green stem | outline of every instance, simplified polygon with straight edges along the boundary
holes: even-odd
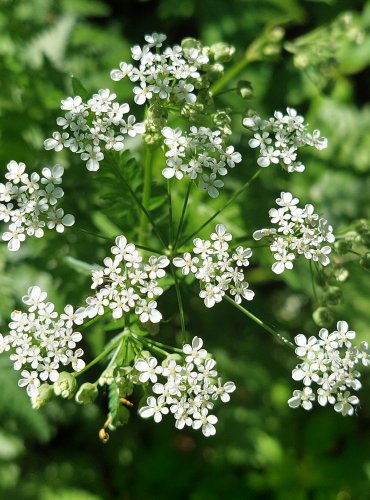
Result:
[[[96,237],[101,239],[108,240],[112,240],[112,238],[108,237],[102,235],[85,229],[77,226],[73,226],[72,229],[73,230],[80,231]]]
[[[282,335],[270,327],[260,319],[253,314],[242,306],[236,303],[233,299],[226,295],[224,295],[224,298],[235,307],[240,311],[247,316],[264,329],[272,335],[281,343],[288,346],[293,349],[296,349],[293,343],[287,339]]]
[[[222,77],[211,86],[210,90],[213,95],[216,95],[234,78],[246,67],[251,60],[249,56],[249,52],[247,51],[244,56],[244,58],[237,62],[226,71]]]
[[[312,261],[310,259],[309,263],[310,271],[311,275],[312,287],[314,299],[317,305],[318,304],[319,304],[318,298],[316,290],[314,275],[314,273],[312,265]]]
[[[136,247],[143,250],[159,255],[162,255],[163,253],[163,251],[160,251],[144,245],[136,244],[135,245]]]
[[[152,339],[147,339],[146,337],[146,341],[156,346],[164,348],[166,350],[171,350],[178,353],[183,355],[184,354],[182,350],[178,348],[161,343]]]
[[[74,373],[74,375],[76,378],[88,370],[93,366],[103,359],[113,350],[117,347],[122,340],[123,337],[129,333],[126,331],[124,331],[115,338],[101,353],[82,369],[81,371]]]
[[[170,264],[173,277],[174,277],[175,287],[178,304],[179,309],[180,319],[182,338],[182,342],[186,342],[186,333],[185,318],[182,299],[180,287],[178,279],[174,265],[172,263]]]
[[[146,149],[146,153],[144,165],[144,182],[142,200],[142,204],[145,209],[149,214],[149,208],[151,193],[152,176],[153,154],[153,150],[147,146]],[[142,211],[140,219],[139,240],[140,243],[145,244],[147,241],[149,233],[148,221],[149,219],[146,215],[146,213]]]
[[[255,173],[229,200],[225,205],[218,210],[206,221],[195,231],[189,236],[187,237],[181,242],[180,247],[184,245],[201,231],[205,227],[212,221],[232,203],[253,181],[257,178],[261,171],[259,168]]]
[[[181,235],[185,217],[186,210],[189,198],[192,185],[192,181],[190,181],[188,185],[188,186],[184,201],[180,218],[179,225],[177,230],[175,239],[173,247],[174,252],[176,251],[177,245],[180,235]]]
[[[168,200],[169,220],[169,249],[173,248],[172,247],[173,239],[173,215],[172,202],[171,189],[171,185],[170,180],[167,180],[167,190]]]

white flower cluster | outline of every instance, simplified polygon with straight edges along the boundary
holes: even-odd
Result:
[[[180,128],[173,129],[169,127],[163,127],[162,132],[166,149],[166,162],[167,166],[162,172],[163,176],[168,179],[175,177],[180,180],[186,175],[193,180],[199,179],[199,188],[209,191],[207,192],[213,199],[219,195],[218,189],[224,186],[223,181],[218,177],[227,175],[228,168],[233,168],[235,164],[241,162],[242,157],[239,153],[235,151],[233,146],[225,146],[219,130],[214,130],[204,127],[199,127],[191,126],[189,133],[183,133]]]
[[[116,245],[111,248],[112,256],[104,259],[104,269],[92,270],[92,288],[96,290],[96,295],[86,298],[87,306],[85,312],[86,316],[90,318],[104,314],[106,308],[110,307],[114,319],[120,318],[126,313],[132,310],[139,316],[139,320],[143,323],[148,322],[157,323],[162,319],[162,315],[157,309],[157,303],[154,299],[162,294],[163,290],[158,284],[157,278],[163,278],[166,274],[165,269],[169,263],[167,256],[150,256],[147,263],[143,263],[143,258],[136,249],[134,244],[128,243],[126,237],[122,235],[117,237],[115,241]]]
[[[249,259],[252,255],[251,249],[238,246],[231,255],[228,250],[229,246],[228,242],[232,240],[232,235],[228,233],[224,225],[218,224],[214,232],[210,235],[211,240],[203,240],[199,238],[194,239],[193,255],[188,252],[184,253],[183,257],[175,257],[172,262],[176,267],[181,268],[184,275],[191,273],[200,281],[201,289],[199,295],[204,301],[206,307],[211,308],[217,303],[221,301],[226,292],[229,290],[236,303],[240,304],[243,298],[247,300],[252,300],[254,296],[254,292],[249,289],[249,284],[245,281],[244,270],[242,269],[249,265]]]
[[[147,360],[141,358],[136,361],[135,367],[139,374],[139,381],[143,383],[149,382],[153,384],[152,389],[155,395],[147,398],[147,405],[140,408],[139,415],[144,418],[153,417],[155,422],[160,422],[165,414],[172,413],[176,421],[175,425],[177,429],[182,429],[186,426],[201,430],[206,437],[214,435],[216,431],[215,425],[218,420],[216,416],[210,413],[214,406],[214,401],[219,399],[226,404],[230,399],[230,395],[236,388],[234,383],[229,381],[224,384],[218,376],[216,361],[210,358],[206,350],[202,348],[203,340],[195,336],[191,344],[183,345],[183,352],[185,356],[185,363],[180,364],[174,359],[165,360],[161,367],[155,357],[151,357]],[[158,375],[165,379],[158,382]]]
[[[330,334],[327,329],[320,329],[319,338],[312,336],[307,338],[302,334],[295,337],[296,348],[295,353],[304,360],[292,371],[292,378],[297,381],[303,381],[304,386],[303,390],[295,390],[288,402],[290,407],[295,408],[302,406],[305,410],[309,410],[313,407],[313,403],[316,399],[321,406],[325,406],[329,403],[334,406],[334,410],[344,415],[353,415],[356,407],[359,403],[359,398],[351,394],[351,390],[357,391],[362,387],[359,380],[360,372],[355,368],[360,363],[364,366],[370,366],[369,345],[363,341],[358,349],[352,342],[357,334],[353,331],[348,330],[348,324],[344,321],[338,321],[336,330]],[[316,394],[310,384],[316,384],[318,388]]]
[[[46,167],[42,169],[42,176],[35,172],[28,176],[25,163],[12,161],[7,166],[8,172],[4,175],[8,181],[4,184],[0,182],[0,220],[9,223],[8,230],[2,234],[2,239],[8,242],[8,248],[12,251],[18,251],[22,242],[29,236],[40,238],[44,235],[44,228],[54,229],[58,232],[63,232],[65,226],[72,226],[76,220],[69,214],[65,215],[63,209],[57,206],[64,193],[60,186],[64,170],[60,165],[56,165],[50,169]]]
[[[138,105],[142,105],[151,100],[161,100],[192,104],[196,101],[196,96],[193,92],[195,83],[200,77],[200,69],[210,61],[206,49],[200,51],[195,48],[184,51],[181,46],[167,47],[161,54],[158,50],[167,37],[163,34],[154,33],[145,37],[146,44],[141,47],[137,45],[131,48],[132,58],[138,64],[138,68],[125,62],[120,62],[120,68],[111,71],[111,80],[118,81],[127,76],[133,82],[137,83],[133,90],[135,95],[134,100]]]
[[[320,136],[320,130],[314,130],[312,134],[307,132],[307,126],[304,122],[304,118],[298,115],[296,110],[288,107],[286,116],[278,110],[268,120],[264,120],[258,115],[251,117],[245,117],[242,124],[247,128],[255,132],[254,137],[248,141],[251,148],[259,148],[259,156],[257,162],[260,167],[267,167],[273,164],[280,164],[285,171],[290,172],[303,172],[306,168],[301,162],[297,160],[297,152],[299,148],[306,146],[312,146],[319,150],[327,148],[327,139]]]
[[[21,387],[25,387],[29,396],[35,399],[38,395],[38,389],[42,382],[56,382],[59,377],[61,367],[71,364],[73,369],[78,372],[84,368],[85,364],[81,357],[84,351],[80,348],[76,349],[76,345],[82,338],[81,333],[74,331],[74,324],[82,324],[78,309],[76,312],[70,304],[66,306],[63,313],[59,315],[55,310],[54,303],[46,302],[47,293],[42,291],[37,285],[28,289],[28,294],[21,299],[28,307],[28,313],[13,311],[9,325],[10,333],[4,336],[0,334],[0,353],[10,351],[10,359],[14,364],[14,369],[21,372],[21,378],[17,384]]]
[[[69,149],[74,153],[80,154],[82,160],[86,162],[86,166],[89,171],[98,171],[100,162],[104,159],[103,146],[106,150],[121,151],[124,147],[124,136],[134,137],[138,134],[144,133],[144,124],[136,122],[135,115],[129,115],[125,120],[124,117],[130,110],[128,103],[121,104],[115,100],[117,94],[111,93],[109,89],[101,89],[96,93],[85,104],[80,96],[69,97],[61,101],[61,109],[66,111],[64,117],[57,117],[57,124],[62,128],[62,133],[55,131],[52,136],[44,141],[44,146],[46,150],[60,151],[65,147]]]
[[[264,237],[268,237],[271,243],[270,248],[274,255],[276,261],[271,268],[276,274],[280,274],[286,269],[292,269],[294,261],[297,255],[303,255],[307,259],[318,262],[325,266],[330,263],[329,255],[331,251],[331,247],[327,245],[322,245],[326,242],[331,243],[335,242],[335,237],[332,233],[333,229],[325,218],[319,218],[318,214],[314,213],[314,208],[312,204],[306,204],[304,208],[300,208],[297,206],[299,199],[294,197],[290,192],[281,192],[280,197],[276,201],[279,208],[270,209],[269,214],[272,223],[278,225],[278,229],[272,228],[256,230],[253,235],[254,239],[259,240]]]

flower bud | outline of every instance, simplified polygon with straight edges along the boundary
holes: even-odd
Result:
[[[37,410],[44,406],[50,399],[53,393],[53,389],[51,385],[44,383],[38,388],[38,396],[31,398],[32,408]]]
[[[224,67],[219,63],[214,63],[216,64],[212,64],[208,69],[208,75],[211,81],[212,80],[213,81],[221,77],[223,73],[224,69]]]
[[[202,50],[202,46],[199,40],[195,39],[196,38],[186,37],[188,38],[184,38],[181,42],[181,47],[185,53],[190,50],[195,49],[199,50],[200,51]]]
[[[334,319],[332,314],[329,308],[325,307],[318,307],[314,312],[312,316],[314,321],[318,326],[323,327],[323,328],[328,327],[332,324]]]
[[[77,388],[77,382],[75,377],[71,373],[65,372],[61,372],[57,381],[53,385],[55,395],[60,396],[67,399],[71,399],[73,396]]]
[[[361,244],[368,248],[370,248],[370,232],[367,232],[361,235]]]
[[[80,386],[80,387],[75,397],[77,403],[82,404],[88,404],[93,403],[98,395],[98,390],[96,385],[91,383],[85,383]]]
[[[340,255],[345,255],[348,251],[352,249],[352,241],[350,240],[339,240],[335,242],[334,247],[336,252]]]
[[[348,271],[346,268],[342,267],[337,267],[336,269],[335,267],[334,273],[335,279],[340,282],[342,282],[346,281],[349,275]]]
[[[370,271],[370,252],[366,252],[368,253],[364,254],[360,260],[360,264],[362,267],[368,271]]]
[[[325,294],[324,298],[325,302],[329,305],[337,305],[341,303],[343,294],[340,288],[332,286],[328,288],[328,290]]]
[[[359,234],[363,234],[368,232],[369,230],[369,225],[366,219],[361,219],[360,220],[356,222],[355,227],[356,232]]]
[[[220,43],[213,44],[211,47],[211,52],[212,50],[214,56],[214,60],[221,63],[230,61],[230,60],[235,52],[235,47],[229,44],[222,42],[218,42]]]
[[[270,41],[268,42],[276,43],[280,41],[284,38],[285,34],[285,30],[281,27],[274,27],[274,28],[270,30],[267,34],[267,39]]]
[[[110,385],[114,380],[114,373],[115,366],[111,366],[111,367],[106,368],[101,375],[98,381],[99,385],[101,386],[106,385]]]
[[[252,84],[248,81],[242,80],[238,82],[237,87],[239,95],[244,99],[249,99],[253,97],[253,91]]]

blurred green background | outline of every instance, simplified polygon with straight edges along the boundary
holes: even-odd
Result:
[[[30,238],[19,253],[10,255],[5,244],[0,246],[0,326],[5,333],[10,312],[20,306],[20,298],[31,285],[43,286],[60,309],[66,302],[79,305],[89,293],[89,277],[78,272],[67,255],[92,264],[101,262],[111,243],[78,231],[83,228],[110,236],[123,232],[135,241],[136,213],[128,210],[130,203],[108,180],[103,189],[104,172],[89,174],[75,155],[43,151],[43,141],[55,131],[60,99],[71,94],[71,73],[91,91],[110,86],[122,101],[132,102],[129,84],[111,82],[108,72],[130,57],[130,47],[152,31],[167,33],[169,44],[179,43],[184,36],[195,36],[205,44],[226,41],[236,46],[236,61],[262,33],[268,33],[260,59],[246,67],[239,77],[252,82],[255,95],[247,102],[233,93],[224,95],[222,103],[244,113],[251,108],[266,116],[287,106],[295,107],[330,140],[327,151],[305,154],[306,172],[289,175],[275,168],[266,169],[255,184],[219,218],[238,238],[266,225],[267,212],[282,189],[291,191],[305,203],[311,202],[340,231],[357,219],[370,217],[370,107],[368,103],[370,76],[370,2],[322,0],[155,0],[141,1],[127,0],[0,0],[0,170],[2,179],[9,160],[24,161],[31,171],[59,162],[64,165],[65,210],[76,215],[76,227],[62,235],[51,234],[38,242]],[[103,446],[97,435],[107,415],[107,395],[103,393],[95,406],[82,407],[72,402],[54,400],[39,412],[32,410],[25,392],[17,387],[17,377],[4,356],[0,356],[0,498],[25,500],[172,499],[211,500],[224,499],[363,500],[370,498],[370,381],[367,372],[363,374],[362,407],[355,417],[343,418],[328,407],[309,412],[288,409],[287,400],[295,387],[290,375],[295,361],[290,353],[225,302],[207,311],[196,295],[183,290],[189,334],[201,336],[218,361],[220,374],[238,385],[229,404],[218,409],[219,420],[216,437],[207,439],[193,431],[176,431],[170,419],[159,425],[138,418],[134,409],[129,424],[112,434],[109,443]],[[272,325],[284,325],[292,337],[298,333],[317,334],[318,328],[311,319],[315,308],[310,277],[304,264],[278,278],[270,271],[271,259],[268,252],[258,255],[258,262],[247,277],[257,296],[250,309]],[[344,304],[333,308],[335,320],[346,319],[362,341],[369,338],[369,276],[352,256],[346,264],[350,278],[343,284]],[[247,148],[248,137],[240,124],[242,114],[235,114],[233,142],[246,159],[230,174],[219,200],[214,201],[195,191],[191,201],[192,213],[188,226],[189,233],[229,197],[255,170],[255,153]],[[169,322],[163,327],[162,338],[174,344],[179,328],[176,300],[172,291],[161,298],[161,308]],[[98,325],[85,333],[84,349],[88,360],[98,354],[108,335]],[[153,190],[159,198],[164,194],[159,182],[162,164],[157,163]],[[174,201],[179,210],[184,193],[181,186]],[[275,25],[285,30],[284,39],[278,37]],[[140,191],[140,163],[136,180]]]

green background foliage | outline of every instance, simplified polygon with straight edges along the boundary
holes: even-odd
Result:
[[[366,101],[370,82],[370,2],[330,0],[187,0],[111,1],[83,0],[0,0],[0,169],[2,179],[9,160],[23,161],[32,171],[57,162],[64,165],[65,211],[76,215],[76,226],[62,235],[51,235],[41,240],[28,239],[20,252],[11,256],[3,243],[0,248],[0,325],[5,333],[9,316],[29,286],[38,285],[46,289],[60,311],[64,303],[80,304],[89,293],[89,274],[76,260],[97,265],[107,253],[115,235],[123,233],[135,242],[138,216],[127,194],[103,168],[96,174],[88,173],[75,154],[46,152],[42,143],[54,130],[60,99],[72,94],[71,74],[78,78],[90,92],[110,86],[122,101],[132,102],[129,83],[112,83],[108,72],[123,60],[129,60],[131,46],[153,31],[166,32],[170,43],[179,43],[184,36],[195,36],[207,44],[224,41],[235,45],[237,61],[253,43],[260,56],[243,70],[239,77],[252,83],[254,95],[246,102],[233,91],[219,98],[234,110],[233,141],[245,159],[229,175],[220,198],[212,201],[201,192],[192,191],[187,229],[188,234],[225,202],[255,171],[255,155],[247,146],[249,136],[241,126],[241,117],[251,108],[266,116],[292,105],[330,140],[327,151],[305,154],[306,172],[289,175],[275,168],[266,169],[252,186],[218,218],[239,238],[267,224],[267,212],[282,189],[292,191],[304,203],[310,202],[341,231],[359,218],[370,218],[369,194],[370,182],[370,107]],[[287,402],[294,385],[290,375],[295,362],[292,354],[225,302],[207,311],[195,293],[184,287],[185,313],[189,334],[201,336],[214,356],[225,379],[235,381],[237,389],[228,405],[219,408],[217,436],[208,439],[191,431],[176,431],[169,419],[160,425],[140,419],[135,413],[140,399],[134,395],[130,423],[114,432],[104,446],[97,437],[106,417],[109,394],[101,393],[96,404],[84,407],[55,399],[40,411],[32,411],[26,394],[17,387],[17,376],[3,355],[0,359],[0,497],[30,500],[167,499],[215,500],[220,499],[358,500],[370,498],[370,405],[368,373],[363,375],[362,407],[356,416],[344,418],[328,407],[309,412],[288,409]],[[249,308],[271,325],[283,325],[290,335],[318,333],[311,314],[316,307],[309,273],[304,265],[279,277],[272,274],[270,253],[260,252],[247,278],[257,297]],[[369,276],[354,257],[348,259],[349,278],[342,286],[344,303],[333,308],[336,320],[345,319],[361,340],[369,339]],[[172,344],[179,340],[179,320],[175,295],[169,291],[159,300],[167,322],[163,325],[160,338]],[[88,360],[97,355],[111,335],[96,325],[85,332],[84,348]],[[167,222],[160,213],[165,193],[161,177],[162,161],[155,159],[152,207],[164,229]],[[141,187],[142,163],[132,160],[126,173],[139,194]],[[174,195],[174,205],[178,215],[185,194],[182,185]],[[107,240],[83,232],[80,228],[106,236]],[[133,144],[132,157],[139,158],[140,150]]]

